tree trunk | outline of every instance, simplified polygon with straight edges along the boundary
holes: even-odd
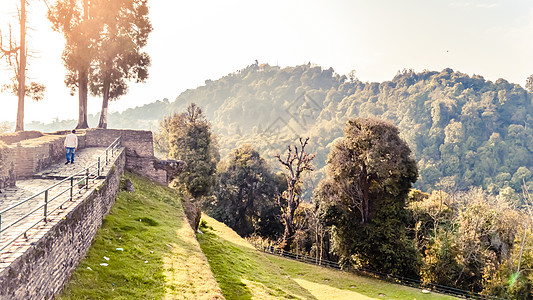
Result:
[[[366,165],[363,161],[362,165],[362,169],[363,168],[360,180],[362,192],[363,192],[363,201],[362,205],[364,214],[363,213],[363,217],[362,224],[368,223],[369,219],[369,188],[368,175]]]
[[[106,129],[107,127],[107,119],[108,105],[109,99],[110,83],[109,79],[104,81],[103,91],[103,95],[102,108],[99,123],[97,127],[98,128]]]
[[[289,194],[287,206],[288,210],[284,216],[285,222],[285,227],[283,239],[282,246],[285,251],[289,251],[293,241],[295,232],[294,227],[294,221],[293,221],[295,210],[297,207],[293,190],[289,188]]]
[[[26,5],[25,0],[21,0],[20,30],[20,64],[18,67],[19,74],[18,75],[18,104],[16,126],[15,131],[24,131],[24,107],[25,88],[25,84],[26,56],[26,47],[25,43],[26,27],[26,11],[25,7]]]
[[[78,85],[79,83],[79,117],[78,124],[76,129],[84,129],[89,128],[87,118],[87,109],[88,87],[88,73],[87,69],[81,69],[77,72],[79,72]]]
[[[89,63],[86,64],[78,69],[78,80],[79,102],[79,115],[78,124],[75,129],[84,129],[89,128],[87,119],[88,97],[88,77]],[[88,0],[83,0],[84,17],[84,21],[87,22],[89,18],[89,13]]]
[[[294,229],[293,220],[291,216],[287,214],[285,222],[285,227],[282,245],[283,250],[288,251],[289,251],[294,239],[294,233],[295,233]]]

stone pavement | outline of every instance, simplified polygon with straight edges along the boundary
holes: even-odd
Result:
[[[88,166],[96,162],[99,155],[101,155],[106,148],[104,147],[91,147],[76,151],[74,160],[74,164],[65,165],[66,158],[60,163],[53,165],[46,169],[34,175],[34,178],[49,178],[62,179],[72,175],[81,171]],[[108,153],[109,157],[112,153]],[[103,160],[105,160],[105,156],[104,154]],[[19,181],[17,179],[17,186]]]
[[[0,249],[17,236],[26,231],[36,223],[43,223],[44,215],[45,194],[43,190],[55,184],[56,186],[48,190],[47,219],[55,218],[72,205],[77,205],[76,200],[83,198],[93,184],[102,181],[104,177],[91,176],[89,186],[85,186],[86,180],[82,178],[86,173],[86,168],[90,166],[89,172],[97,173],[97,164],[98,156],[103,155],[101,159],[101,175],[107,174],[113,162],[106,166],[105,161],[105,147],[92,147],[77,151],[74,159],[75,163],[65,165],[66,158],[60,162],[50,166],[46,169],[36,174],[31,179],[17,180],[16,186],[2,190],[0,196],[0,211],[12,206],[41,192],[43,192],[22,204],[0,215],[1,219],[0,226],[2,230],[10,226],[6,231],[0,233]],[[7,251],[13,247],[9,246],[3,250],[0,250],[0,254]],[[28,216],[16,224],[11,224],[28,214]],[[79,174],[72,180],[66,178],[74,174]],[[19,240],[23,242],[25,238],[19,238],[13,246],[17,245]],[[111,159],[110,151],[107,156]],[[72,186],[72,199],[71,196],[71,184]]]

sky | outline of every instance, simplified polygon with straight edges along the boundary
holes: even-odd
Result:
[[[120,111],[167,98],[172,101],[183,91],[203,85],[206,79],[214,80],[258,61],[283,67],[299,65],[309,62],[327,68],[332,67],[338,74],[346,74],[354,69],[359,80],[380,82],[392,79],[399,70],[406,69],[439,71],[448,67],[469,75],[478,74],[491,81],[501,78],[524,86],[527,77],[533,73],[533,0],[360,0],[288,1],[214,0],[182,1],[148,0],[153,28],[145,51],[151,56],[150,78],[144,83],[131,83],[129,93],[110,104],[110,111]],[[45,84],[47,88],[44,100],[37,103],[28,98],[25,102],[25,122],[37,121],[49,122],[55,119],[78,119],[78,95],[71,96],[64,84],[65,72],[61,60],[64,43],[63,35],[53,31],[46,17],[47,8],[43,0],[28,0],[28,26],[32,28],[26,41],[32,54],[27,71],[30,80]],[[18,0],[0,0],[0,29],[5,37],[10,21],[16,30],[16,15]],[[0,92],[0,121],[15,122],[17,97]],[[89,98],[88,111],[93,114],[100,111],[101,98]],[[0,83],[4,83],[13,75],[0,60]],[[56,0],[46,0],[51,6]]]

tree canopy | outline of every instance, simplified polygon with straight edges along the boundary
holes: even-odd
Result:
[[[88,84],[91,63],[94,58],[96,50],[96,44],[101,26],[91,13],[95,3],[85,0],[57,0],[56,4],[49,9],[48,17],[52,24],[52,28],[56,31],[63,33],[66,42],[62,57],[63,63],[67,71],[65,78],[65,84],[70,88],[72,96],[78,89],[79,105],[79,111],[77,128],[88,128],[87,112]]]
[[[334,144],[328,157],[326,178],[320,183],[315,195],[322,222],[332,230],[333,252],[340,256],[341,260],[383,271],[413,276],[418,274],[418,262],[415,252],[406,235],[407,215],[405,205],[408,193],[418,174],[416,164],[406,143],[399,136],[398,130],[393,124],[375,119],[349,119],[344,130],[344,137]]]
[[[211,131],[211,125],[206,119],[200,107],[193,103],[191,103],[185,112],[171,116],[164,120],[161,124],[160,132],[165,133],[163,139],[167,138],[168,142],[162,142],[168,149],[168,157],[183,160],[187,165],[187,170],[179,175],[176,180],[193,197],[198,199],[212,194],[215,183],[216,166],[220,158],[218,152],[216,141]],[[165,153],[164,149],[160,147],[159,151]]]
[[[272,173],[269,167],[259,153],[249,145],[245,144],[232,152],[227,161],[221,162],[218,172],[214,203],[210,204],[208,208],[210,215],[225,223],[242,236],[248,236],[254,233],[276,239],[282,231],[280,219],[281,212],[277,202],[277,196],[284,188],[283,179]]]
[[[150,58],[147,53],[140,50],[146,45],[148,36],[152,29],[148,16],[147,0],[99,0],[94,2],[93,16],[102,25],[96,44],[98,50],[95,54],[95,63],[90,75],[89,86],[92,94],[96,96],[102,96],[102,108],[98,128],[107,128],[108,101],[116,99],[127,92],[129,79],[138,82],[144,82],[148,77],[148,68],[150,64]]]

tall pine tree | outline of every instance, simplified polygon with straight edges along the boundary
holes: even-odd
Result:
[[[77,128],[81,129],[89,127],[87,119],[88,91],[88,83],[91,63],[95,55],[96,49],[96,43],[101,25],[93,18],[91,12],[95,5],[88,0],[58,0],[54,6],[50,8],[48,15],[49,20],[52,22],[52,27],[55,31],[62,32],[65,37],[66,43],[62,58],[64,65],[67,69],[67,73],[65,79],[65,83],[71,90],[73,96],[77,88],[79,99],[79,112]]]
[[[91,73],[89,84],[91,92],[94,96],[102,96],[102,108],[98,128],[107,128],[107,117],[109,100],[116,99],[127,92],[129,79],[138,82],[144,82],[148,77],[148,68],[150,64],[150,56],[141,50],[147,43],[148,36],[152,29],[148,16],[147,0],[94,0],[94,8],[91,15],[102,25],[97,42],[94,67]]]

